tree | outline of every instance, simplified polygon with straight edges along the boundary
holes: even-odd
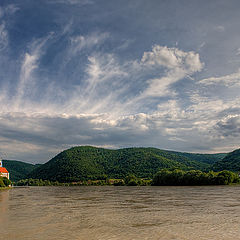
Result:
[[[126,176],[124,180],[125,184],[129,186],[135,186],[139,185],[138,182],[138,180],[135,175],[131,174],[127,176]]]
[[[6,185],[5,185],[2,177],[0,177],[0,187],[6,187]]]
[[[226,185],[228,184],[235,183],[239,181],[239,179],[238,175],[232,172],[227,170],[222,170],[224,171],[219,172],[217,176],[217,180],[218,184]]]
[[[11,182],[8,178],[4,177],[3,178],[3,182],[6,187],[11,185]]]

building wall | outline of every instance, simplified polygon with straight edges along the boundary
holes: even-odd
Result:
[[[0,176],[3,177],[7,177],[9,180],[9,173],[0,173]]]

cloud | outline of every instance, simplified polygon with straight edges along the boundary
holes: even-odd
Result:
[[[25,85],[29,84],[30,86],[30,79],[32,74],[34,70],[38,68],[37,62],[39,58],[38,54],[34,54],[30,55],[29,53],[26,53],[24,59],[22,63],[20,75],[20,80],[17,94],[18,98],[22,98],[27,86]]]
[[[219,77],[212,77],[200,80],[199,83],[205,85],[205,86],[214,85],[218,84],[223,85],[227,87],[231,87],[240,86],[240,70],[236,72],[231,74]]]
[[[223,145],[225,150],[230,150],[234,144],[236,145],[239,140],[239,115],[236,114],[240,109],[237,108],[239,100],[231,101],[224,103],[220,100],[216,101],[209,99],[205,99],[195,96],[195,102],[187,108],[182,108],[178,100],[170,100],[164,103],[159,104],[158,109],[152,113],[140,113],[121,116],[116,116],[113,111],[103,114],[76,114],[32,113],[0,113],[0,133],[1,151],[8,151],[8,158],[18,158],[22,156],[30,161],[44,162],[55,155],[60,151],[75,145],[87,145],[119,147],[140,146],[153,146],[167,149],[187,151],[193,149],[200,152],[211,151],[216,148],[219,149],[219,144]],[[228,137],[233,138],[229,147]],[[24,146],[25,152],[21,151]]]
[[[0,51],[4,50],[7,46],[8,44],[8,34],[6,29],[5,22],[2,22],[0,25]]]
[[[138,54],[138,58],[132,56],[126,59],[105,47],[112,44],[112,35],[107,32],[94,31],[81,34],[71,31],[73,21],[62,30],[56,33],[51,33],[44,37],[31,39],[22,51],[18,61],[19,74],[15,85],[17,90],[10,93],[9,89],[1,91],[0,100],[1,105],[0,114],[0,151],[6,151],[9,158],[21,159],[35,162],[44,162],[62,150],[77,145],[87,145],[119,147],[140,146],[153,146],[167,149],[187,151],[211,151],[220,145],[230,149],[232,145],[226,140],[228,124],[225,119],[240,111],[237,106],[239,98],[231,101],[217,96],[210,98],[208,93],[200,94],[202,90],[207,91],[204,87],[206,79],[195,87],[194,76],[203,69],[204,65],[198,53],[193,51],[184,51],[178,48],[170,48],[166,46],[154,45],[151,51],[143,51]],[[191,82],[193,89],[186,85],[180,89],[174,86],[181,82],[186,83]],[[239,136],[231,134],[233,144],[237,143]],[[179,95],[187,92],[183,100]],[[237,76],[229,77],[236,82]],[[238,121],[233,124],[236,131]],[[63,49],[57,51],[60,44]]]
[[[0,19],[9,15],[11,16],[12,15],[19,10],[19,7],[17,5],[13,4],[8,4],[10,5],[7,5],[3,7],[0,6]]]
[[[155,66],[161,66],[165,67],[169,69],[180,68],[184,70],[188,73],[193,73],[201,70],[203,66],[203,65],[200,60],[199,54],[191,51],[189,52],[185,52],[176,48],[169,48],[165,46],[162,46],[156,45],[152,48],[152,52],[144,52],[141,62],[146,65]]]
[[[4,10],[5,12],[5,14],[7,14],[11,15],[18,11],[19,10],[21,9],[16,5],[14,4],[10,4],[6,6]]]
[[[119,113],[126,113],[126,105],[128,110],[136,108],[135,110],[142,105],[142,101],[149,101],[146,99],[153,97],[169,96],[172,97],[177,94],[171,89],[171,84],[172,84],[187,77],[188,78],[196,72],[201,70],[203,66],[197,53],[191,52],[184,52],[176,48],[169,48],[155,45],[152,52],[144,52],[140,61],[136,60],[120,63],[114,54],[99,53],[88,57],[88,63],[85,68],[85,72],[87,74],[82,94],[76,93],[83,97],[84,101],[82,101],[77,96],[73,102],[81,101],[81,102],[78,109],[90,111],[91,108],[91,113],[103,111],[112,111],[114,107],[119,109]],[[148,78],[149,73],[154,74],[157,78],[149,79]],[[82,49],[82,41],[84,38],[80,37],[80,45]],[[92,106],[88,106],[92,103]],[[85,105],[85,108],[81,108]]]
[[[221,25],[219,25],[215,27],[215,30],[219,32],[224,32],[225,31],[225,27]]]
[[[4,7],[0,7],[0,51],[5,50],[8,45],[8,33],[7,26],[8,18],[12,16],[15,12],[19,10],[19,8],[17,6],[13,4],[9,4]]]
[[[63,77],[72,65],[76,65],[80,69],[74,69],[74,73],[81,70],[84,71],[84,67],[93,53],[97,54],[98,52],[109,38],[110,34],[106,32],[99,32],[95,31],[85,35],[76,35],[72,30],[73,24],[72,20],[65,25],[60,33],[55,34],[55,41],[57,42],[63,39],[65,39],[67,43],[65,48],[62,49],[59,53],[58,59],[55,60],[59,63],[59,67],[58,71],[62,73]],[[78,63],[81,62],[81,64]]]
[[[49,3],[54,4],[64,4],[69,5],[67,4],[72,5],[81,5],[79,6],[84,5],[92,4],[95,2],[92,0],[50,0]]]
[[[95,32],[85,36],[81,35],[75,36],[70,37],[71,47],[72,49],[72,53],[77,53],[85,48],[91,48],[94,46],[98,46],[102,44],[109,36],[109,33],[99,33]]]
[[[35,94],[35,89],[37,88],[33,85],[35,84],[35,80],[33,75],[34,71],[38,68],[38,63],[39,59],[43,53],[43,48],[47,41],[51,38],[52,34],[51,32],[47,37],[35,40],[30,44],[29,48],[29,52],[26,52],[23,59],[21,66],[19,80],[16,91],[16,95],[14,101],[14,111],[18,111],[20,109],[24,108],[24,104],[27,98],[31,96],[33,94]]]
[[[237,48],[236,53],[237,57],[238,56],[240,55],[240,48]]]
[[[228,116],[218,122],[215,127],[220,136],[224,137],[239,137],[240,135],[240,115],[228,115]]]
[[[142,97],[151,96],[161,96],[170,95],[170,94],[174,95],[174,92],[171,92],[169,88],[171,84],[172,84],[186,77],[190,76],[196,72],[201,71],[203,67],[203,63],[200,60],[199,54],[191,51],[189,52],[185,52],[176,48],[170,48],[163,46],[155,45],[150,52],[144,52],[141,62],[144,66],[150,67],[159,68],[163,67],[167,69],[165,76],[161,77],[155,78],[148,80],[149,84],[148,88],[143,92]],[[161,70],[158,71],[161,72]]]
[[[0,7],[0,19],[3,17],[4,13],[3,9],[4,8]]]

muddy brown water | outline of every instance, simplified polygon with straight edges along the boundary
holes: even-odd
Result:
[[[240,239],[240,186],[169,187],[137,187],[89,186],[87,187],[38,187],[16,188],[0,191],[0,240],[7,240],[96,240],[134,240],[149,239],[172,240],[231,240]]]

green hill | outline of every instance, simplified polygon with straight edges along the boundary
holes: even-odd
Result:
[[[222,160],[227,154],[227,153],[208,154],[191,153],[183,152],[175,152],[171,151],[169,152],[175,153],[179,156],[184,156],[192,160],[193,160],[204,163],[209,164],[213,164],[218,161]]]
[[[217,162],[213,165],[213,170],[218,171],[225,170],[236,171],[240,171],[240,149],[238,149],[234,151],[229,153],[221,160]]]
[[[205,161],[199,161],[191,158],[192,154],[188,155],[183,153],[173,152],[152,148],[128,148],[116,150],[111,150],[87,146],[81,146],[69,149],[62,152],[45,164],[37,168],[30,173],[28,177],[61,182],[77,181],[87,179],[100,179],[105,177],[116,178],[122,178],[129,174],[133,174],[139,177],[152,177],[158,170],[165,168],[177,168],[185,170],[196,169],[204,170],[209,168],[211,166]]]
[[[9,171],[10,175],[10,180],[13,181],[18,181],[18,180],[26,178],[28,174],[34,170],[37,166],[38,165],[35,165],[19,161],[13,160],[3,160],[3,166]]]

